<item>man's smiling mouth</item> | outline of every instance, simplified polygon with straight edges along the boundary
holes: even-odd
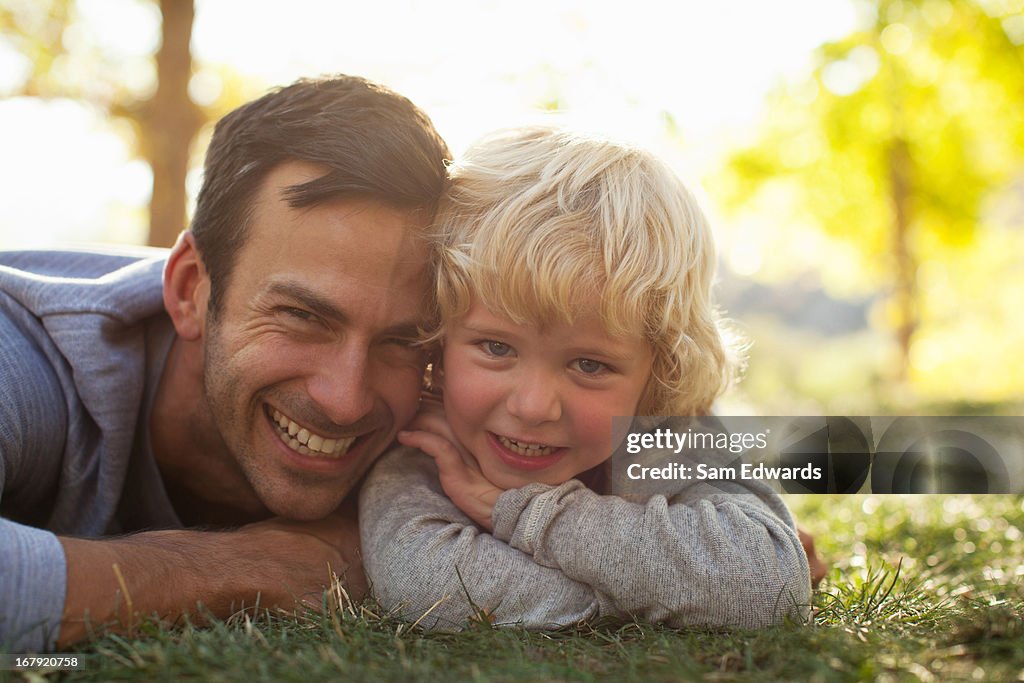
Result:
[[[275,409],[270,409],[270,413],[277,428],[277,432],[283,443],[299,454],[313,457],[340,458],[346,454],[357,437],[355,436],[337,439],[328,438],[317,434]]]
[[[550,455],[560,449],[558,447],[541,444],[520,442],[496,433],[495,436],[502,446],[519,455],[527,457],[537,457]]]

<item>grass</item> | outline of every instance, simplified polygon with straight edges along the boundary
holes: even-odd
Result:
[[[794,496],[789,500],[802,525],[812,531],[823,554],[833,560],[834,567],[816,595],[813,625],[788,625],[760,631],[723,632],[669,629],[638,623],[596,623],[551,633],[530,633],[515,629],[495,629],[482,620],[461,634],[424,634],[365,606],[354,606],[328,595],[323,612],[300,615],[240,615],[206,628],[145,625],[135,639],[109,635],[78,649],[88,659],[85,669],[76,672],[16,674],[24,680],[115,681],[364,681],[569,681],[784,680],[817,681],[880,680],[1024,680],[1024,498],[1011,496]]]

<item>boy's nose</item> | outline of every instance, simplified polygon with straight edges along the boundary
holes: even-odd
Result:
[[[556,389],[549,383],[537,378],[533,378],[521,383],[509,396],[506,403],[508,412],[525,424],[531,425],[560,420],[562,411],[561,402]]]

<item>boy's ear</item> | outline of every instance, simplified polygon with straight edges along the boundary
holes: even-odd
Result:
[[[208,311],[210,281],[195,243],[194,237],[190,231],[184,231],[171,251],[164,271],[163,282],[163,297],[165,307],[172,320],[178,336],[187,341],[194,341],[200,339],[205,328],[205,321]]]

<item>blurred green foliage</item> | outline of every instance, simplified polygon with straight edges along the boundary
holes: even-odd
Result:
[[[851,401],[828,395],[860,391],[853,403],[865,411],[933,409],[956,402],[1017,404],[1024,395],[1024,365],[1014,358],[1024,339],[1019,307],[1024,285],[1024,1],[879,0],[859,3],[860,28],[841,40],[818,48],[811,74],[776,89],[757,137],[730,157],[709,188],[734,217],[756,213],[772,217],[770,237],[760,236],[763,265],[753,276],[778,281],[812,270],[832,295],[875,298],[871,326],[887,332],[890,342],[863,344],[852,338],[831,346],[832,362],[816,362],[820,372],[800,383],[785,380],[786,344],[772,341],[774,331],[755,324],[747,330],[758,344],[764,331],[776,357],[752,359],[749,394],[757,404],[777,405],[779,392],[812,397],[821,408],[850,408]],[[775,379],[759,377],[759,363],[782,363],[769,371]],[[817,357],[828,351],[813,339],[805,348]],[[850,387],[842,376],[853,372],[863,379]]]

